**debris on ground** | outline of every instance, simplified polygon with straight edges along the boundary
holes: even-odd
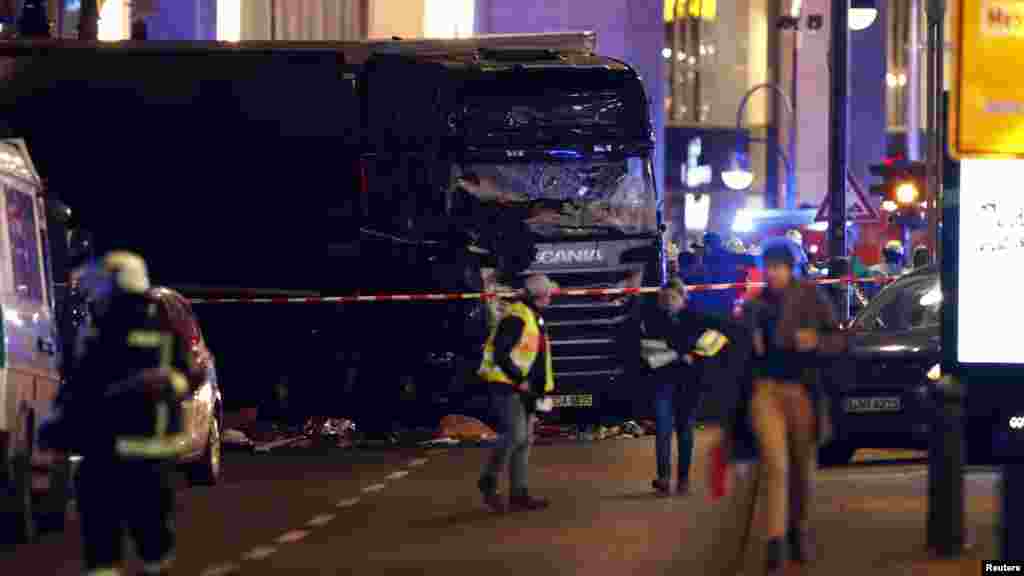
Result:
[[[635,421],[628,421],[622,424],[622,428],[624,435],[628,435],[632,437],[638,437],[646,435],[646,431],[640,424]]]
[[[441,419],[435,438],[451,438],[456,440],[473,442],[494,440],[497,436],[495,431],[478,419],[462,415],[448,415]]]
[[[449,437],[439,437],[441,438],[436,438],[419,443],[420,446],[453,446],[461,444],[459,440]]]
[[[243,432],[236,429],[230,428],[223,431],[222,440],[223,445],[227,447],[250,448],[254,445],[253,441]]]
[[[355,422],[346,418],[333,418],[315,417],[307,419],[303,431],[304,435],[316,442],[330,442],[341,448],[350,448],[355,445],[354,437],[356,429]]]

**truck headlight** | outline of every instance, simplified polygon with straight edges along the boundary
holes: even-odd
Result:
[[[931,381],[936,382],[940,380],[942,376],[940,364],[936,363],[927,373],[927,378]]]

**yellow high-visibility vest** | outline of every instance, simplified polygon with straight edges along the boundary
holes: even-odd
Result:
[[[512,361],[524,375],[528,375],[538,355],[541,337],[540,325],[536,314],[525,304],[521,302],[514,302],[505,308],[504,317],[516,317],[522,319],[524,323],[524,329],[519,341],[512,350],[510,356]],[[515,384],[494,361],[494,342],[497,332],[496,326],[491,332],[485,345],[483,357],[478,373],[485,381],[509,384]],[[545,339],[545,380],[544,391],[548,393],[554,390],[551,347],[549,340]]]

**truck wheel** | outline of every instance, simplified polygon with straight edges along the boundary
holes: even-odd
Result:
[[[220,476],[221,466],[222,444],[218,419],[214,418],[211,421],[207,446],[200,460],[187,468],[186,472],[189,483],[193,486],[212,486],[217,484]]]
[[[828,467],[848,464],[853,457],[856,451],[856,447],[846,443],[838,442],[832,442],[818,449],[818,461],[820,465]]]

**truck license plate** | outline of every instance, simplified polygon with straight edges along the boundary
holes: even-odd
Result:
[[[848,398],[845,402],[845,411],[848,413],[867,413],[890,412],[900,412],[902,409],[901,397],[864,397],[862,398]]]
[[[589,394],[583,395],[559,395],[551,396],[553,407],[559,408],[574,407],[593,407],[593,396]]]

